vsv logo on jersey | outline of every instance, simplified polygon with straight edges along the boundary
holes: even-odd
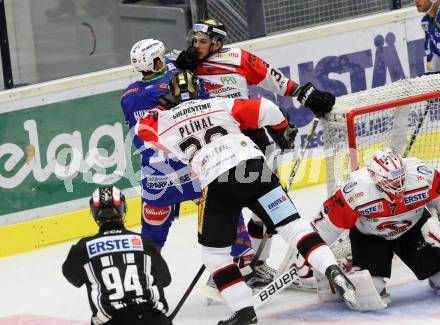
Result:
[[[358,210],[361,215],[368,215],[372,213],[384,212],[383,211],[383,206],[382,202],[378,202],[371,205],[368,205]]]
[[[136,235],[119,235],[117,236],[113,236],[103,237],[97,238],[86,243],[88,255],[90,259],[91,258],[99,255],[111,253],[115,252],[128,251],[143,251],[143,244],[140,236]]]
[[[428,194],[428,190],[423,190],[423,191],[410,194],[411,195],[406,195],[403,200],[405,205],[407,205],[428,199],[429,195]]]

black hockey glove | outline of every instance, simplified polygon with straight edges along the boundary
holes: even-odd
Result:
[[[312,83],[308,82],[303,87],[302,85],[300,93],[298,96],[298,101],[306,107],[310,109],[315,115],[315,116],[320,117],[327,113],[331,111],[335,103],[335,96],[328,92],[317,90]]]
[[[171,94],[167,94],[167,95],[162,96],[159,98],[158,99],[159,104],[167,109],[170,109],[174,107],[178,104],[176,100]]]
[[[287,127],[280,130],[274,130],[273,128],[269,127],[268,126],[268,131],[271,136],[275,142],[282,150],[293,149],[295,145],[295,139],[296,135],[298,132],[298,130],[293,124],[289,123]]]
[[[191,46],[186,50],[182,51],[177,58],[175,63],[177,67],[183,70],[188,70],[192,71],[196,69],[197,68],[198,54],[198,50]]]

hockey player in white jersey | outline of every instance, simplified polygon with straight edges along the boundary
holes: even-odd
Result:
[[[136,127],[136,132],[139,137],[161,149],[170,151],[182,161],[189,164],[194,174],[198,175],[203,189],[198,216],[198,239],[201,246],[201,258],[227,304],[233,309],[234,313],[229,319],[218,323],[222,325],[233,324],[237,325],[256,324],[257,319],[253,305],[251,289],[247,287],[238,267],[228,253],[235,238],[237,219],[242,209],[248,207],[261,218],[268,229],[276,232],[291,245],[296,245],[301,253],[315,269],[325,275],[348,304],[355,304],[355,289],[337,265],[334,257],[329,248],[309,224],[301,219],[294,205],[280,184],[278,178],[265,163],[264,155],[250,138],[242,134],[241,130],[267,126],[272,128],[274,132],[283,132],[287,125],[287,121],[277,106],[265,98],[253,99],[239,99],[217,98],[197,101],[199,89],[191,73],[183,71],[176,74],[170,81],[170,92],[179,104],[170,110],[158,110],[141,118]]]
[[[356,309],[363,310],[385,308],[391,300],[385,289],[385,279],[390,277],[393,254],[396,254],[414,273],[419,280],[429,279],[430,286],[440,295],[440,223],[437,214],[440,210],[440,173],[438,169],[429,168],[418,158],[402,158],[394,149],[386,148],[377,151],[368,167],[352,172],[350,179],[337,189],[335,193],[325,201],[319,215],[313,220],[312,225],[329,245],[346,229],[350,229],[350,240],[354,267],[370,271],[375,289],[382,299],[378,306],[371,308],[369,298],[365,295],[365,301],[359,297],[363,295],[357,284],[358,305]],[[431,209],[432,215],[426,207]]]
[[[256,55],[239,48],[223,46],[227,37],[226,26],[216,19],[205,19],[195,23],[192,28],[189,39],[191,46],[186,50],[181,52],[176,59],[175,65],[182,69],[190,70],[199,77],[210,82],[205,82],[205,87],[209,92],[211,97],[249,98],[249,86],[257,86],[281,96],[294,97],[317,116],[321,116],[330,111],[335,103],[335,96],[328,92],[319,90],[310,82],[302,85],[284,75],[280,70]],[[277,271],[266,264],[271,245],[271,238],[266,243],[257,263],[256,274],[258,278],[272,280]],[[264,232],[262,223],[258,216],[252,215],[247,225],[253,248],[257,250],[263,237]],[[243,133],[250,137],[259,147],[263,152],[268,153],[267,149],[271,142],[262,128],[261,129],[243,130]],[[273,138],[277,134],[273,133],[269,135]],[[287,116],[294,113],[288,111]]]

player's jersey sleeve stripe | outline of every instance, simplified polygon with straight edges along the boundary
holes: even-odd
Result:
[[[257,99],[235,99],[231,112],[232,116],[240,123],[240,129],[253,129],[260,128],[264,126],[274,126],[283,127],[283,123],[287,123],[286,119],[278,107],[269,100],[262,98]]]
[[[152,142],[157,142],[158,140],[158,124],[157,119],[155,120],[149,115],[146,116],[141,118],[140,118],[138,122],[135,127],[135,134],[140,138],[145,141]]]
[[[434,171],[434,176],[432,182],[432,186],[430,190],[429,200],[436,200],[434,199],[440,200],[440,174],[439,170],[435,168]]]
[[[288,125],[288,120],[286,119],[280,123],[276,125],[274,125],[271,127],[275,130],[281,130],[287,127]]]
[[[261,98],[257,99],[251,99],[247,100],[243,99],[235,99],[232,107],[231,114],[240,124],[240,129],[254,129],[258,128],[259,112],[260,108]]]
[[[240,68],[243,70],[239,71],[247,80],[248,84],[252,85],[256,85],[265,79],[267,73],[267,69],[265,65],[263,60],[256,56],[246,51],[241,50],[241,64]]]
[[[324,202],[324,208],[331,222],[338,228],[351,229],[359,216],[359,213],[353,210],[350,206],[346,201],[340,189],[335,192],[335,194]]]

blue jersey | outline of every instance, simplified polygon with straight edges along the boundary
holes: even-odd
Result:
[[[191,177],[190,167],[184,164],[177,159],[169,156],[145,143],[135,135],[133,131],[137,121],[147,111],[159,105],[158,99],[168,93],[168,84],[173,75],[177,70],[173,64],[166,60],[168,69],[155,78],[147,80],[137,81],[129,85],[125,90],[121,98],[121,104],[125,119],[133,138],[133,141],[141,156],[142,192],[142,198],[151,205],[159,207],[171,205],[187,200],[192,200],[198,198],[201,190],[198,179]],[[203,96],[207,96],[204,92]]]
[[[425,34],[425,41],[424,46],[425,52],[427,56],[427,63],[437,60],[440,55],[440,6],[439,6],[436,13],[435,17],[431,17],[428,15],[424,15],[421,21],[422,28]]]

